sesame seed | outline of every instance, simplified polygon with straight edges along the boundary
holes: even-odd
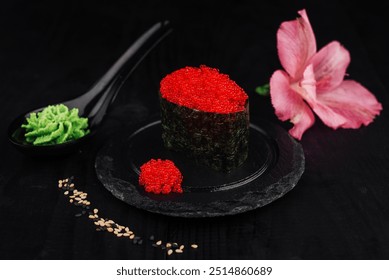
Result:
[[[85,192],[76,189],[72,179],[69,182],[69,179],[58,180],[58,187],[62,188],[63,194],[69,198],[69,202],[76,206],[80,207],[81,205],[80,213],[77,213],[73,216],[77,217],[81,217],[83,215],[87,215],[90,220],[96,225],[95,231],[106,231],[110,233],[114,233],[118,237],[127,237],[131,240],[133,244],[139,245],[143,245],[143,240],[141,236],[136,236],[134,232],[130,230],[129,226],[124,226],[117,223],[110,219],[101,218],[96,214],[100,212],[98,209],[91,206],[91,202],[86,199],[88,194]],[[154,243],[155,238],[154,235],[150,235],[149,240],[152,241],[151,245],[162,250],[167,250],[167,254],[170,255],[174,253],[183,253],[185,246],[179,244],[175,242],[169,242],[164,245],[161,239]],[[199,246],[196,244],[190,244],[191,248],[195,249]]]

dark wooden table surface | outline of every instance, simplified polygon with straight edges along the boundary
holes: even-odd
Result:
[[[389,259],[389,144],[388,99],[389,47],[386,39],[389,4],[357,3],[348,0],[306,1],[226,1],[219,3],[212,1],[101,1],[3,1],[0,11],[0,141],[1,149],[0,172],[0,259],[305,259]],[[113,197],[98,181],[94,169],[94,161],[97,151],[111,135],[135,123],[157,116],[159,112],[157,94],[160,79],[169,72],[184,66],[206,64],[228,74],[249,93],[251,116],[267,119],[288,129],[290,124],[278,121],[268,98],[257,96],[254,91],[256,86],[266,83],[274,70],[280,68],[276,50],[275,33],[281,21],[294,19],[301,8],[306,8],[320,47],[333,40],[339,40],[351,53],[352,61],[348,71],[349,77],[360,82],[372,91],[383,105],[383,113],[370,125],[357,130],[331,130],[318,121],[304,136],[301,142],[306,156],[306,170],[295,189],[282,198],[265,207],[236,216],[204,219],[171,218],[146,212],[129,206]],[[75,97],[87,90],[137,37],[157,20],[170,19],[174,25],[174,33],[147,57],[121,90],[109,113],[102,129],[91,144],[71,155],[52,159],[37,159],[26,157],[14,149],[7,141],[6,130],[12,118],[24,111]],[[151,246],[149,242],[137,246],[127,239],[121,239],[104,232],[97,232],[87,217],[74,217],[79,211],[69,204],[57,187],[58,179],[74,175],[77,188],[88,193],[88,197],[103,215],[131,228],[146,239],[153,234],[157,239],[199,244],[199,249],[168,257],[164,252]]]

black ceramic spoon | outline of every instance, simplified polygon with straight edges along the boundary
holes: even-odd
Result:
[[[33,145],[25,141],[25,131],[21,126],[26,120],[30,113],[42,111],[45,108],[39,108],[23,114],[16,118],[10,125],[8,129],[8,137],[10,141],[16,148],[25,153],[31,155],[59,155],[68,153],[73,151],[90,138],[97,130],[100,125],[109,106],[115,98],[122,85],[148,53],[172,31],[168,22],[166,21],[155,24],[133,43],[126,51],[100,79],[84,94],[74,99],[62,102],[60,102],[70,108],[78,108],[80,116],[88,118],[90,133],[87,135],[76,140],[69,141],[61,144],[43,145]]]

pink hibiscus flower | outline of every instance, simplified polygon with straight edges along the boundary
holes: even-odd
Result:
[[[378,116],[383,107],[376,99],[371,92],[354,80],[343,80],[350,61],[349,52],[337,41],[331,42],[317,52],[315,36],[305,10],[298,11],[301,17],[291,21],[283,22],[277,33],[277,45],[280,62],[285,70],[278,70],[273,73],[270,82],[271,101],[278,117],[281,121],[290,120],[294,125],[289,132],[292,136],[300,140],[304,132],[313,125],[315,120],[313,112],[322,120],[324,124],[334,129],[340,128],[358,128],[362,125],[369,125],[377,114]]]

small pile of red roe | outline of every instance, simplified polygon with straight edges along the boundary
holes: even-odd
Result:
[[[187,67],[177,70],[163,78],[160,84],[160,92],[162,97],[169,101],[178,105],[206,112],[226,114],[244,111],[248,97],[244,90],[240,87],[225,74],[221,74],[218,69],[212,68],[203,65],[199,67]]]
[[[139,184],[144,187],[146,192],[150,192],[156,194],[168,194],[172,192],[179,193],[183,193],[181,185],[183,178],[182,174],[172,161],[168,160],[156,159],[152,159],[140,167],[141,172],[139,178]]]

